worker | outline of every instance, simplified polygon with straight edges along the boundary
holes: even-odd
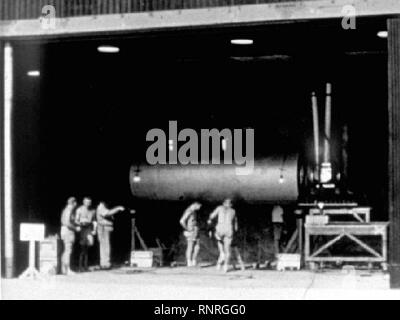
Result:
[[[80,226],[80,244],[79,267],[79,271],[88,271],[88,258],[89,248],[94,245],[94,237],[96,228],[95,215],[95,211],[92,207],[92,199],[86,196],[83,200],[83,204],[76,210],[75,221],[76,225]]]
[[[200,202],[195,202],[189,206],[184,212],[180,220],[180,223],[184,230],[184,235],[186,238],[187,242],[186,259],[188,267],[195,266],[197,265],[197,256],[200,248],[199,233],[198,220],[197,213],[201,206]]]
[[[100,269],[111,269],[111,241],[110,237],[113,230],[113,216],[117,213],[121,211],[125,210],[123,206],[118,206],[108,210],[106,203],[102,200],[97,207],[96,211],[97,227],[97,234],[99,242],[100,256]]]
[[[208,224],[211,225],[216,218],[217,221],[215,229],[215,234],[219,251],[219,257],[217,263],[217,269],[220,270],[224,262],[224,272],[227,272],[230,260],[231,254],[231,250],[233,238],[235,234],[238,230],[238,223],[235,210],[232,207],[232,203],[231,199],[226,199],[223,203],[223,205],[217,207],[210,215],[208,220]]]
[[[64,247],[62,257],[61,273],[68,275],[74,274],[70,267],[71,263],[71,258],[74,244],[75,240],[75,233],[81,229],[75,223],[75,218],[74,220],[75,213],[75,209],[77,205],[76,199],[74,197],[70,197],[67,201],[67,203],[61,214],[61,238],[63,242]]]
[[[284,221],[283,217],[284,211],[281,205],[275,205],[272,210],[272,218],[273,230],[274,250],[275,257],[277,260],[278,255],[280,252],[280,244]]]

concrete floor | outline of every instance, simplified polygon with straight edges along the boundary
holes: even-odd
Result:
[[[373,272],[359,270],[347,273],[340,270],[333,270],[316,272],[304,271],[288,271],[282,272],[261,270],[232,271],[225,274],[212,267],[192,268],[179,267],[175,268],[143,269],[125,267],[108,271],[96,271],[67,276],[53,276],[40,280],[2,279],[1,286],[2,299],[148,299],[152,300],[161,299],[198,299],[202,300],[225,299],[249,299],[253,300],[266,299],[400,299],[400,290],[389,290],[389,276],[379,271]]]

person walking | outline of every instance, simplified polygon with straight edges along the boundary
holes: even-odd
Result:
[[[224,264],[223,269],[227,273],[229,265],[231,256],[232,242],[235,234],[238,230],[238,223],[236,213],[232,206],[232,202],[231,199],[226,199],[223,203],[223,205],[217,207],[210,215],[208,220],[208,224],[211,225],[215,219],[216,221],[215,234],[219,251],[219,257],[217,263],[217,269],[220,270],[223,263]]]

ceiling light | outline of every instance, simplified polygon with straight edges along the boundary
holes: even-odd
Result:
[[[102,45],[97,48],[98,52],[105,53],[117,53],[121,50],[118,47],[106,45]]]
[[[140,169],[138,165],[134,172],[133,182],[135,183],[139,183],[141,180],[141,178],[139,174],[141,170]]]
[[[253,44],[253,40],[251,39],[232,39],[231,42],[231,44],[240,45],[249,45]]]
[[[38,70],[31,70],[27,72],[27,75],[31,77],[36,77],[40,76],[40,71]]]
[[[378,37],[381,38],[387,38],[388,36],[388,31],[379,31],[377,34]]]

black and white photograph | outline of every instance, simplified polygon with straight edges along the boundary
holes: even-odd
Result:
[[[152,300],[146,315],[157,318],[199,318],[221,316],[249,317],[249,300],[400,300],[400,0],[0,0],[0,159],[1,261],[0,300]]]

